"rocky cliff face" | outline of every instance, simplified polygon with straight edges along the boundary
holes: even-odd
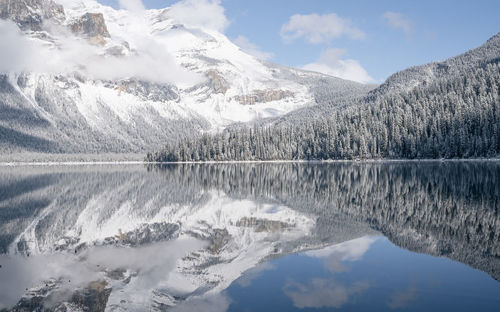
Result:
[[[64,7],[50,0],[0,0],[0,18],[5,19],[9,19],[13,21],[23,30],[41,31],[44,21],[50,21],[58,23],[62,23],[65,18]]]
[[[285,223],[287,222],[269,220],[253,218],[254,217],[244,217],[236,223],[236,226],[254,228],[256,232],[277,232],[282,231],[292,225]]]
[[[221,74],[221,73],[215,70],[211,70],[206,73],[206,74],[209,79],[208,82],[208,86],[217,94],[225,94],[230,87],[230,85]]]
[[[75,21],[69,26],[72,31],[77,34],[83,35],[89,38],[94,38],[98,37],[105,38],[109,38],[110,36],[102,13],[86,13]]]
[[[239,96],[235,96],[234,99],[242,105],[254,105],[260,103],[265,103],[282,100],[288,98],[293,97],[293,92],[286,90],[254,90],[251,94],[247,94]]]

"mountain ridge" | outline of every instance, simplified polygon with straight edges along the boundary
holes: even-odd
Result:
[[[51,0],[33,0],[18,2],[14,13],[10,0],[0,0],[0,7],[11,13],[2,15],[2,27],[11,32],[10,19],[21,29],[13,34],[16,44],[36,53],[30,54],[15,69],[1,73],[0,102],[5,109],[20,113],[0,120],[0,149],[7,154],[17,155],[27,152],[60,153],[142,153],[163,147],[167,143],[209,132],[216,132],[235,122],[247,122],[263,118],[279,116],[301,107],[317,105],[321,100],[313,89],[315,80],[327,79],[326,87],[339,91],[335,95],[341,97],[367,91],[365,86],[315,73],[277,68],[246,54],[222,34],[214,30],[182,25],[170,16],[169,9],[147,10],[138,14],[103,6],[94,1],[75,1],[63,8]],[[57,8],[57,18],[44,16],[43,6]],[[23,23],[24,12],[31,12],[30,20],[38,21],[34,25]],[[41,144],[26,144],[20,137],[27,137]],[[16,122],[21,120],[33,120],[33,124]]]
[[[434,80],[442,77],[451,75],[456,76],[461,74],[465,71],[475,67],[482,66],[499,58],[500,44],[500,32],[491,37],[483,44],[476,48],[474,48],[463,53],[440,62],[439,61],[411,67],[407,69],[397,72],[387,78],[385,82],[371,92],[370,95],[377,95],[381,93],[404,91],[422,85],[430,83]]]

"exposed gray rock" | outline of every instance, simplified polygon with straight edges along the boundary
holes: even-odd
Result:
[[[38,31],[42,30],[44,20],[49,20],[53,22],[60,23],[65,20],[65,15],[63,6],[58,4],[51,0],[0,0],[0,18],[5,19],[9,19],[16,23],[22,30],[27,30]]]
[[[119,244],[133,247],[138,246],[149,244],[154,242],[165,241],[173,239],[178,237],[179,224],[161,223],[155,223],[153,224],[146,224],[135,230],[130,232],[124,233],[120,231],[116,236],[104,239],[106,244]]]
[[[239,96],[235,96],[234,99],[243,105],[254,105],[258,103],[264,103],[281,100],[287,98],[293,97],[293,92],[286,90],[254,90],[253,93]]]
[[[105,312],[105,311],[109,296],[111,293],[111,288],[107,288],[107,283],[104,281],[97,281],[89,284],[87,288],[75,292],[71,299],[71,303],[75,304],[81,308],[85,311]]]
[[[144,100],[159,101],[164,102],[173,100],[177,100],[179,97],[178,90],[175,86],[166,84],[160,84],[144,81],[133,79],[124,80],[115,84],[118,89],[122,92],[132,94],[139,97]]]
[[[206,75],[209,78],[208,83],[209,87],[215,92],[213,93],[219,94],[217,93],[225,94],[226,92],[229,88],[229,84],[227,81],[218,71],[214,70],[209,70]]]
[[[230,241],[231,237],[231,236],[225,227],[224,229],[214,229],[213,234],[210,238],[211,244],[207,249],[211,252],[211,253],[216,254],[220,253],[225,245]]]
[[[273,232],[282,231],[287,228],[291,227],[291,225],[287,223],[280,221],[268,220],[264,219],[260,219],[253,217],[244,217],[236,223],[236,226],[243,227],[248,227],[253,228],[257,232]]]
[[[61,290],[57,289],[57,283],[50,281],[47,285],[34,293],[22,298],[15,306],[8,310],[12,312],[30,312],[35,311],[39,312],[79,311],[104,312],[111,292],[111,288],[109,288],[107,282],[103,281],[96,281],[89,283],[84,289],[78,289],[73,292],[66,290]],[[67,302],[58,302],[62,298],[68,298]]]
[[[84,15],[70,25],[70,29],[77,34],[83,35],[89,38],[109,38],[110,36],[102,13],[85,13]]]

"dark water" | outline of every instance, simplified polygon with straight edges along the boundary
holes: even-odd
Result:
[[[143,166],[52,166],[0,167],[0,309],[23,311],[45,310],[60,311],[309,311],[499,311],[500,301],[500,161],[471,162],[427,162],[299,164],[234,164]]]

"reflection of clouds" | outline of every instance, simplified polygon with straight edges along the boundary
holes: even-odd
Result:
[[[176,268],[176,264],[179,259],[193,251],[197,250],[204,247],[205,243],[196,239],[188,238],[181,238],[173,241],[152,244],[145,247],[135,248],[130,248],[100,247],[89,251],[88,262],[98,264],[109,269],[126,268],[139,273],[120,291],[113,291],[110,296],[108,303],[109,305],[118,304],[124,299],[127,303],[128,308],[132,306],[139,310],[149,305],[151,298],[151,292],[156,289],[167,289],[173,292],[178,291],[183,293],[190,284],[182,280],[169,281]]]
[[[416,300],[418,296],[418,292],[415,286],[411,286],[407,289],[408,290],[395,292],[391,297],[387,303],[388,307],[392,309],[398,309],[407,307],[409,303]]]
[[[242,287],[248,287],[254,279],[258,278],[264,271],[267,271],[275,269],[275,268],[271,263],[267,262],[259,265],[258,266],[247,271],[237,280],[237,283]]]
[[[77,263],[75,258],[70,258],[61,254],[54,255],[25,257],[17,256],[0,255],[0,262],[3,266],[0,270],[0,309],[6,309],[16,304],[25,293],[25,289],[35,287],[41,285],[54,278],[60,278],[65,281],[71,280],[71,284],[65,282],[61,287],[61,294],[66,289],[82,286],[99,277],[98,273],[85,266]],[[66,295],[69,299],[70,294]]]
[[[229,297],[224,293],[216,293],[214,294],[206,295],[199,297],[194,298],[190,298],[186,301],[179,304],[173,307],[168,311],[181,312],[201,311],[208,312],[220,312],[227,311],[231,302]]]
[[[369,287],[368,282],[364,281],[355,282],[349,285],[345,285],[338,283],[332,279],[320,279],[316,278],[311,280],[307,285],[292,281],[288,281],[283,288],[285,295],[292,299],[295,307],[300,308],[314,308],[329,307],[338,308],[347,303],[351,296],[362,292]],[[325,259],[325,266],[332,272],[344,272],[349,269],[342,263],[345,261],[359,261],[371,245],[377,238],[366,236],[318,250],[306,252],[307,256]]]
[[[186,254],[203,247],[204,243],[198,240],[185,238],[173,241],[153,244],[145,247],[133,248],[103,247],[92,248],[78,256],[69,254],[38,255],[27,257],[0,255],[0,262],[3,266],[0,270],[0,309],[10,307],[18,302],[25,293],[26,288],[31,288],[43,285],[48,281],[60,279],[57,291],[57,296],[63,296],[67,298],[57,298],[58,302],[68,299],[76,288],[85,286],[89,283],[103,278],[103,269],[113,270],[123,268],[138,272],[137,276],[132,279],[124,292],[117,293],[113,292],[109,299],[109,303],[118,303],[126,296],[128,304],[134,304],[139,306],[148,305],[151,291],[156,288],[167,285],[163,284],[175,267],[177,261]]]
[[[332,272],[344,272],[349,269],[341,262],[346,261],[356,261],[361,259],[364,254],[370,247],[372,243],[376,241],[377,237],[366,236],[328,247],[320,250],[310,251],[305,254],[309,256],[320,258],[325,258],[325,266]]]
[[[362,281],[353,283],[348,286],[337,283],[333,280],[321,279],[314,279],[307,285],[292,281],[286,283],[283,290],[285,294],[292,299],[295,307],[300,308],[314,308],[331,307],[338,308],[348,302],[350,296],[360,293],[367,289],[369,286],[368,282]]]

